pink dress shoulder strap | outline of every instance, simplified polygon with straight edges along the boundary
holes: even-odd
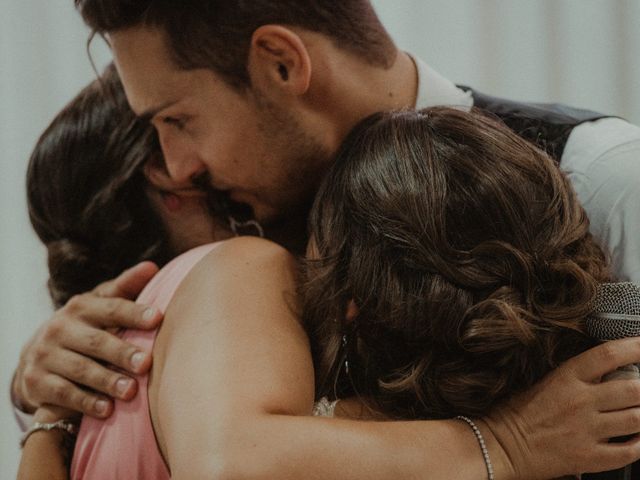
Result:
[[[148,394],[148,375],[138,377],[138,393],[131,402],[116,401],[114,412],[110,418],[104,421],[85,416],[81,424],[72,461],[71,476],[72,480],[132,480],[169,480],[170,473],[163,459],[157,444],[149,411]],[[164,312],[178,287],[188,273],[217,244],[210,244],[193,249],[178,257],[164,267],[145,288],[136,302],[154,306]],[[139,346],[146,351],[151,351],[158,331],[127,330],[122,335],[123,339]]]

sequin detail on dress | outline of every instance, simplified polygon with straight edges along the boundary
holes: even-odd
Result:
[[[327,397],[322,397],[319,401],[315,403],[312,414],[313,416],[328,417],[334,417],[335,410],[337,403],[338,405],[339,400],[329,401]]]

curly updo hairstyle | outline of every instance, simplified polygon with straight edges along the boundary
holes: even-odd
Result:
[[[100,78],[85,88],[58,114],[40,138],[31,156],[27,176],[27,189],[30,220],[38,236],[47,248],[49,273],[48,287],[55,306],[60,307],[73,295],[90,290],[101,282],[114,277],[127,268],[142,260],[152,260],[161,265],[170,259],[170,251],[162,223],[152,208],[145,193],[145,182],[140,167],[150,156],[161,154],[152,127],[136,118],[129,108],[115,68],[111,64]]]
[[[303,316],[314,346],[318,396],[338,397],[357,394],[374,409],[394,418],[449,418],[457,415],[482,416],[497,402],[536,383],[548,371],[594,343],[583,333],[583,322],[599,282],[610,279],[604,254],[589,234],[589,222],[568,181],[550,157],[491,118],[454,109],[434,108],[418,112],[378,113],[363,121],[347,138],[317,196],[310,219],[310,234],[316,259],[308,261]],[[356,317],[347,319],[345,313],[352,299],[358,310]]]

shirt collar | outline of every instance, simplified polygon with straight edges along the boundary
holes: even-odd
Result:
[[[473,99],[470,91],[464,91],[430,67],[420,59],[410,55],[416,66],[418,78],[418,88],[416,104],[416,109],[418,110],[434,106],[445,106],[462,107],[468,111],[473,105]]]

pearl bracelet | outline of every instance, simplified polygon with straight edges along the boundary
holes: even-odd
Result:
[[[77,435],[77,426],[73,423],[68,420],[61,420],[51,423],[47,423],[35,422],[25,433],[22,438],[20,442],[20,447],[23,448],[26,442],[30,436],[34,433],[38,431],[50,431],[56,429],[61,430],[67,434],[73,436]]]
[[[467,423],[471,428],[479,443],[482,453],[486,467],[488,475],[488,480],[495,480],[493,468],[486,445],[485,441],[483,436],[476,424],[469,418],[464,416],[456,416],[456,420],[461,420]]]

